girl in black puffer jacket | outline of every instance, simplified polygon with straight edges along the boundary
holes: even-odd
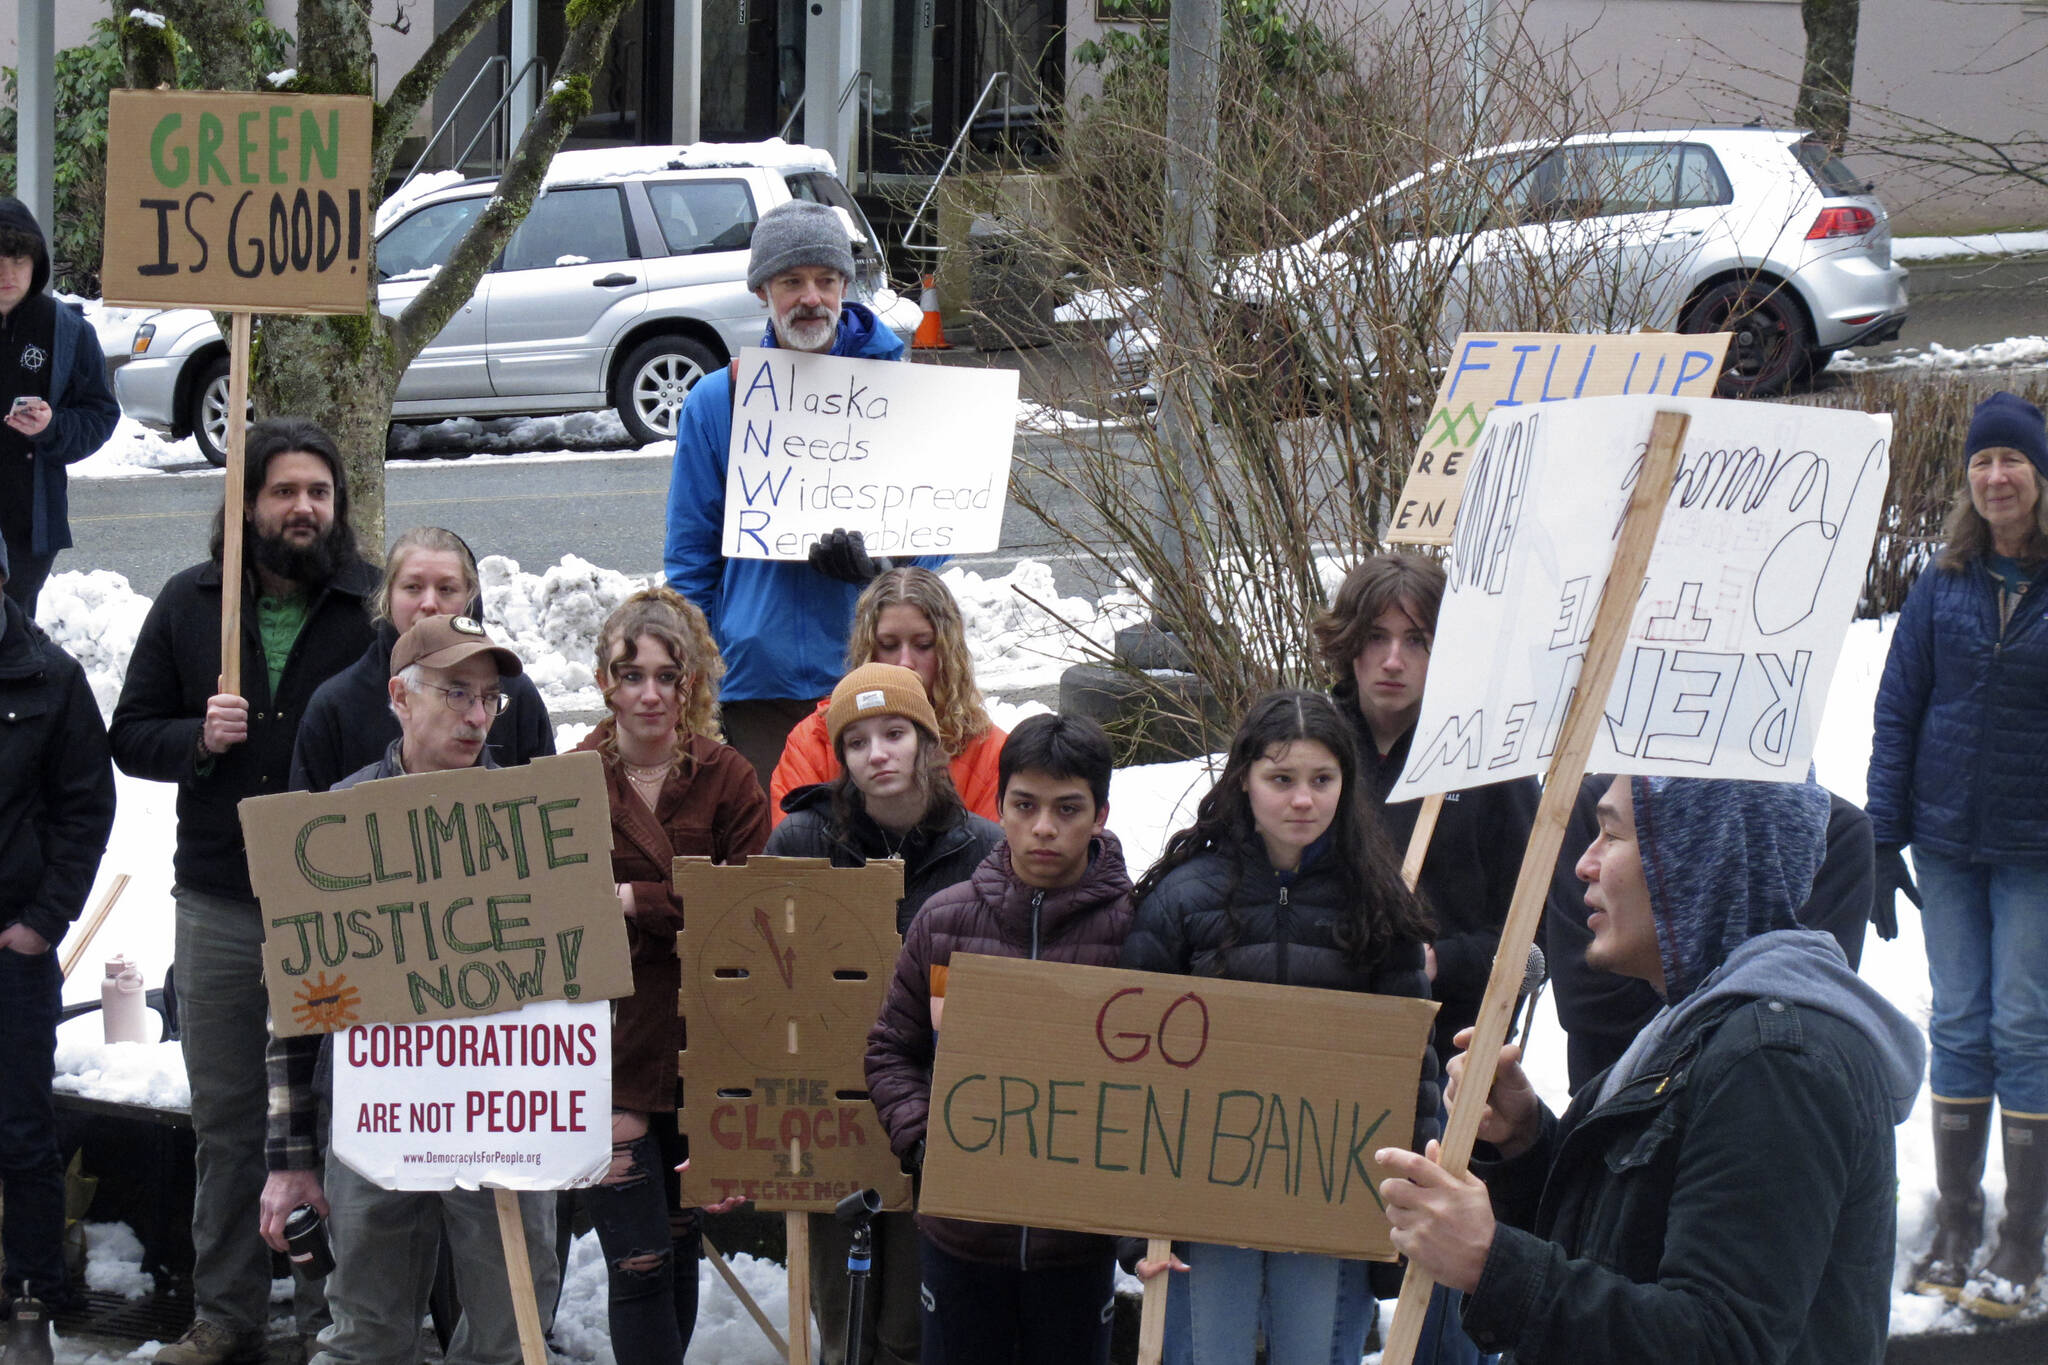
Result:
[[[1400,881],[1396,856],[1373,820],[1356,771],[1356,749],[1346,722],[1328,697],[1304,691],[1280,691],[1259,700],[1240,727],[1216,786],[1200,801],[1194,826],[1176,833],[1134,892],[1138,915],[1121,960],[1125,968],[1424,998],[1430,994],[1422,947],[1434,934],[1427,912]],[[1328,1361],[1338,1296],[1338,1261],[1333,1257],[1196,1244],[1186,1248],[1197,1359],[1251,1363],[1262,1316],[1268,1323],[1269,1359],[1277,1365]],[[1437,1132],[1438,1094],[1435,1056],[1426,1047],[1416,1101],[1416,1149]]]

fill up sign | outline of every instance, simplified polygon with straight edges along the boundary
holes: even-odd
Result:
[[[110,96],[103,290],[107,302],[133,306],[201,306],[236,311],[361,313],[368,306],[372,208],[369,195],[373,103],[366,97],[220,92],[117,91]]]

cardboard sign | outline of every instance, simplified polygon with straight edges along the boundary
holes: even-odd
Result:
[[[1591,398],[1492,414],[1473,452],[1466,505],[1457,527],[1426,689],[1407,767],[1388,798],[1395,801],[1543,772],[1554,750],[1585,656],[1597,601],[1656,410],[1687,412],[1691,424],[1587,771],[1797,781],[1806,774],[1837,657],[1860,593],[1888,476],[1889,416],[1718,399]]]
[[[846,358],[748,347],[739,355],[727,473],[722,555],[738,559],[804,560],[813,543],[837,527],[860,531],[871,555],[984,553],[999,548],[1014,434],[1019,373]]]
[[[599,1000],[629,995],[633,988],[623,917],[611,873],[611,826],[601,758],[587,751],[502,769],[473,768],[371,781],[343,791],[250,798],[239,805],[253,885],[263,906],[264,956],[273,1030],[280,1036],[337,1031],[353,1024],[419,1021],[486,1014],[548,999]]]
[[[1613,335],[1518,333],[1460,335],[1384,539],[1391,544],[1448,545],[1471,470],[1471,453],[1488,414],[1496,407],[1514,407],[1588,397],[1638,394],[1711,396],[1722,370],[1730,333],[1695,335],[1644,333]]]
[[[474,1021],[354,1025],[333,1037],[333,1153],[378,1187],[393,1190],[477,1189],[492,1185],[517,1190],[548,1190],[595,1184],[604,1177],[610,1161],[611,1025],[608,1005],[545,1002]]]
[[[209,91],[183,92],[116,90],[110,95],[102,291],[107,303],[131,306],[191,306],[270,313],[362,313],[370,305],[373,202],[369,191],[373,101],[367,97]]]
[[[1431,1001],[964,955],[953,957],[932,1087],[920,1212],[956,1218],[1392,1260],[1374,1151],[1412,1142],[1418,1071],[1437,1008]]]
[[[673,877],[686,909],[686,929],[678,935],[686,1047],[679,1060],[684,1089],[678,1123],[690,1139],[691,1167],[683,1173],[683,1204],[709,1204],[740,1193],[764,1209],[828,1211],[844,1196],[864,1187],[879,1190],[888,1209],[907,1209],[911,1191],[867,1094],[863,1063],[867,1034],[879,1014],[902,943],[894,925],[903,886],[901,861],[874,861],[861,868],[832,868],[826,859],[754,857],[742,866],[718,866],[703,858],[677,858]]]

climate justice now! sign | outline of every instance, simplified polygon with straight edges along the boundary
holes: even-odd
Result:
[[[279,1037],[339,1031],[353,1024],[418,1021],[487,1014],[543,1000],[603,1000],[631,994],[632,980],[623,915],[611,875],[611,826],[601,758],[587,751],[503,769],[472,768],[391,778],[326,793],[294,793],[247,799],[239,805],[253,886],[263,906],[265,969],[273,1028]]]

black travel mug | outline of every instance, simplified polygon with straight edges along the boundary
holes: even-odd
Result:
[[[286,1219],[284,1233],[290,1259],[296,1272],[309,1279],[322,1279],[333,1270],[334,1262],[323,1216],[311,1204],[297,1206]]]

